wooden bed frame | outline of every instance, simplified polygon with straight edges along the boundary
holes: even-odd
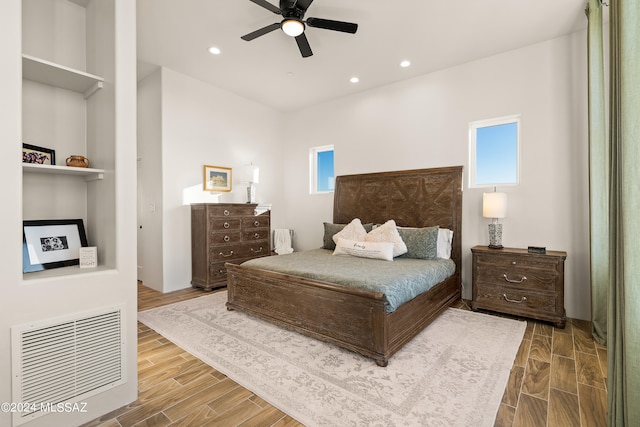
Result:
[[[269,271],[248,268],[241,265],[227,264],[228,280],[228,309],[245,312],[270,322],[373,358],[379,366],[386,366],[390,357],[422,330],[453,303],[461,298],[461,248],[462,166],[440,168],[340,176],[335,179],[333,223],[348,223],[354,218],[360,218],[363,223],[383,223],[393,218],[399,226],[424,227],[437,225],[453,230],[452,259],[456,264],[456,271],[454,275],[390,313],[385,312],[383,293],[347,288],[342,286]]]

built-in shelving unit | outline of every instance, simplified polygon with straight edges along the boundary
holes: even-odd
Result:
[[[110,235],[115,227],[112,212],[115,206],[114,173],[106,174],[104,170],[115,171],[115,142],[113,114],[115,100],[113,91],[114,85],[105,85],[113,76],[114,58],[108,46],[114,35],[114,29],[108,19],[102,19],[113,11],[113,2],[100,0],[50,0],[44,4],[37,0],[23,0],[23,27],[28,29],[28,34],[23,31],[22,56],[23,101],[23,142],[55,151],[58,164],[47,165],[23,163],[23,198],[22,205],[23,219],[35,220],[83,218],[89,245],[98,247],[98,269],[80,269],[76,266],[22,274],[24,280],[82,274],[113,268],[116,248]],[[64,159],[69,155],[80,155],[91,159],[91,167],[68,167]]]

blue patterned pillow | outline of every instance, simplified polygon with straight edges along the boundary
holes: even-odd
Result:
[[[405,243],[407,247],[407,253],[401,256],[406,258],[427,259],[427,260],[436,259],[437,257],[438,226],[432,226],[434,227],[418,228],[411,228],[397,227],[399,233],[402,239]]]

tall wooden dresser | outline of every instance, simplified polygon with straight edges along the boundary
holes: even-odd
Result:
[[[552,322],[556,328],[564,328],[566,322],[564,302],[564,262],[567,256],[565,251],[546,251],[546,253],[534,253],[518,248],[491,249],[486,246],[476,246],[471,248],[473,264],[472,277],[473,294],[472,309],[483,309]]]
[[[213,289],[226,286],[226,262],[239,263],[254,258],[270,255],[270,210],[256,216],[256,204],[243,204],[218,203],[214,204],[191,204],[192,286],[209,291]]]

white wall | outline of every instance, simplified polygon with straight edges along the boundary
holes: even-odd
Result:
[[[246,188],[241,179],[241,167],[252,162],[260,167],[260,181],[257,187],[257,202],[273,204],[272,219],[273,227],[283,227],[284,207],[282,191],[283,171],[282,141],[283,137],[281,113],[169,69],[163,67],[160,72],[161,126],[160,138],[150,138],[139,142],[149,145],[145,150],[154,149],[161,153],[162,179],[143,187],[144,196],[151,195],[146,201],[146,206],[156,204],[156,214],[161,216],[161,243],[155,243],[145,238],[143,251],[151,250],[156,251],[158,244],[162,246],[162,259],[150,264],[153,269],[162,266],[162,285],[148,281],[145,271],[145,284],[165,292],[189,287],[191,278],[190,203],[211,202],[246,203]],[[203,165],[232,167],[232,192],[213,195],[202,191]],[[148,163],[142,155],[143,168]],[[143,269],[148,270],[150,265],[143,265]]]
[[[113,251],[116,255],[112,267],[86,273],[55,277],[40,276],[33,279],[23,278],[21,253],[22,233],[22,199],[38,196],[23,191],[22,166],[19,159],[22,137],[21,122],[21,0],[5,0],[0,3],[0,57],[3,65],[0,69],[0,91],[2,98],[0,105],[0,156],[7,160],[0,173],[3,182],[2,197],[5,204],[0,211],[0,233],[4,243],[0,248],[0,270],[2,274],[2,297],[0,301],[0,402],[16,401],[12,398],[11,343],[10,327],[117,305],[124,305],[122,338],[126,347],[125,370],[128,382],[86,400],[88,413],[61,413],[46,415],[26,425],[33,426],[69,426],[81,424],[133,401],[137,395],[137,350],[135,260],[135,243],[127,239],[135,232],[135,192],[130,185],[135,181],[135,71],[135,4],[126,0],[100,1],[100,7],[115,15],[118,30],[115,42],[112,37],[109,43],[118,60],[113,68],[114,78],[108,82],[110,94],[114,92],[115,106],[111,105],[115,115],[115,168],[110,170],[110,183],[118,194],[110,223],[116,225],[108,230],[117,244]],[[0,426],[11,426],[11,413],[0,412]]]
[[[162,139],[162,100],[161,95],[162,73],[160,69],[138,82],[138,98],[137,119],[138,123],[137,140],[138,170],[138,226],[143,228],[138,228],[138,279],[143,281],[145,285],[161,292],[163,291],[162,284],[163,269],[158,267],[162,265],[162,253],[163,249],[162,232],[162,153],[161,145]]]
[[[586,83],[585,33],[578,33],[347,97],[289,114],[286,126],[284,191],[288,226],[296,230],[295,249],[319,248],[322,241],[322,221],[332,221],[332,195],[308,195],[308,157],[310,148],[331,143],[335,145],[336,175],[457,165],[465,165],[463,204],[463,266],[464,298],[471,298],[471,246],[488,244],[487,220],[481,217],[482,189],[468,189],[468,124],[472,121],[521,113],[521,182],[519,186],[498,188],[508,194],[508,217],[502,220],[504,229],[503,244],[510,247],[545,246],[549,249],[567,251],[565,282],[565,306],[569,317],[589,319],[588,205]]]

